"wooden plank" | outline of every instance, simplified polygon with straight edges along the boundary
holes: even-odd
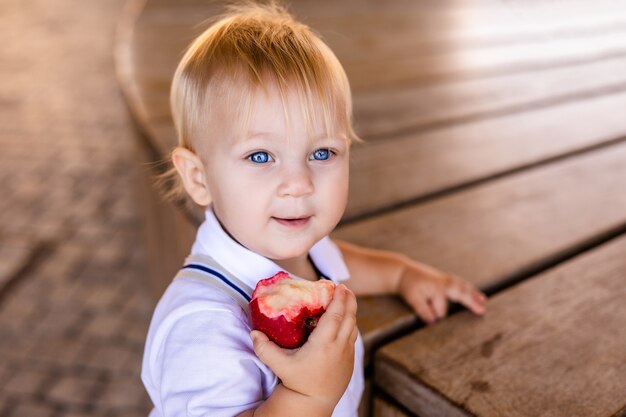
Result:
[[[514,174],[450,195],[344,226],[333,233],[333,237],[372,247],[403,252],[409,256],[465,277],[476,285],[484,289],[496,287],[550,260],[567,255],[571,250],[584,246],[599,236],[626,225],[626,142]]]
[[[417,2],[397,0],[382,3],[358,1],[326,2],[291,1],[288,6],[296,16],[323,34],[324,38],[342,55],[370,60],[372,54],[385,61],[389,55],[398,56],[417,52],[421,54],[434,52],[438,53],[443,49],[466,49],[504,44],[537,42],[565,37],[580,36],[623,29],[626,12],[619,2],[608,0],[597,2],[571,1],[565,5],[552,1],[545,1],[534,4],[506,4],[499,1],[486,1],[472,4],[448,1],[430,2]],[[198,23],[208,13],[217,13],[221,3],[208,4],[201,0],[180,2],[150,0],[144,13],[145,18],[153,22],[186,22]],[[558,21],[553,18],[554,14],[560,15]]]
[[[422,196],[500,174],[512,170],[626,136],[626,120],[618,109],[626,107],[626,93],[622,93],[568,103],[558,106],[482,120],[416,135],[411,134],[389,140],[375,141],[364,146],[355,148],[351,156],[350,199],[345,218],[349,218],[409,201]]]
[[[385,346],[377,356],[375,377],[376,383],[410,410],[420,415],[438,416],[443,415],[502,416],[576,416],[595,417],[622,416],[626,409],[626,334],[624,327],[626,287],[624,283],[626,235],[610,242],[491,298],[489,302],[489,312],[481,319],[465,311]]]
[[[364,388],[362,396],[360,405],[358,411],[358,417],[372,417],[372,410],[371,408],[372,400],[373,378],[366,376],[364,383]]]
[[[368,91],[355,91],[354,98],[355,122],[358,134],[370,142],[444,127],[529,110],[555,106],[561,103],[587,99],[599,95],[626,90],[626,57],[548,69],[527,73],[506,74],[486,79],[460,80],[450,83]]]
[[[373,400],[373,412],[372,417],[409,417],[409,415],[405,413],[392,404],[385,400],[379,396],[375,396]]]
[[[297,13],[312,27],[323,34],[323,38],[342,56],[355,61],[360,60],[369,61],[368,52],[383,60],[408,54],[430,55],[453,50],[465,50],[526,43],[539,43],[548,38],[557,39],[588,36],[593,32],[597,33],[619,31],[624,27],[625,10],[607,7],[601,11],[598,7],[593,11],[569,7],[528,13],[528,7],[512,8],[502,5],[488,9],[482,8],[457,9],[443,8],[424,9],[408,12],[400,8],[395,1],[377,4],[371,9],[360,7],[347,16],[334,10],[332,15],[319,16],[313,12],[309,13],[298,8]],[[550,13],[566,13],[557,22]],[[424,2],[413,2],[420,5]]]
[[[143,243],[148,253],[148,273],[138,278],[143,280],[144,287],[149,289],[154,300],[158,300],[181,267],[185,258],[189,253],[197,231],[197,226],[186,217],[184,211],[170,203],[163,200],[154,186],[154,177],[158,171],[151,170],[147,163],[152,162],[150,151],[146,146],[140,132],[135,132],[135,151],[139,166],[134,185],[143,225],[142,230]]]
[[[345,66],[355,91],[396,86],[404,88],[418,84],[446,81],[452,76],[456,78],[482,76],[499,72],[533,68],[545,68],[563,59],[571,61],[592,60],[602,56],[624,53],[617,38],[625,36],[625,8],[614,2],[605,3],[601,6],[584,2],[562,4],[552,1],[518,4],[495,2],[473,3],[469,6],[453,2],[412,2],[395,1],[376,4],[372,3],[340,7],[335,5],[328,10],[318,7],[319,12],[299,5],[293,11],[318,29]]]
[[[388,296],[372,296],[368,297],[359,297],[358,302],[357,321],[358,327],[362,335],[365,348],[364,362],[367,367],[372,361],[372,356],[377,348],[395,337],[399,334],[405,333],[416,326],[418,322],[417,318],[412,312],[406,304],[396,297]]]
[[[504,73],[527,72],[539,69],[559,66],[623,55],[626,51],[624,47],[626,32],[609,32],[596,37],[580,38],[548,39],[541,43],[533,44],[506,45],[484,49],[443,52],[433,56],[411,55],[403,55],[382,60],[372,59],[358,61],[337,53],[344,66],[354,90],[364,90],[438,83],[457,79],[486,77]]]
[[[464,23],[472,28],[472,38],[480,34],[490,39],[502,37],[504,34],[535,33],[541,30],[551,33],[565,28],[576,27],[600,21],[612,21],[619,16],[623,16],[625,11],[619,7],[622,2],[609,0],[600,0],[591,4],[585,0],[568,1],[565,5],[555,0],[518,3],[504,3],[498,0],[486,0],[472,4],[462,0],[424,1],[396,0],[383,3],[358,0],[345,0],[339,3],[331,0],[322,0],[315,2],[304,0],[296,0],[289,3],[288,7],[309,23],[329,24],[322,29],[344,27],[351,33],[356,27],[361,34],[364,27],[383,32],[414,27],[416,23],[420,23],[428,28],[431,32],[439,34],[456,34],[460,36],[468,32],[468,28],[458,26]],[[151,0],[156,7],[166,7],[171,0]],[[196,4],[202,4],[202,0],[185,1],[188,7]],[[425,15],[429,19],[417,20],[419,15]],[[554,13],[559,13],[559,19],[554,19]],[[457,22],[456,26],[444,23]]]
[[[394,85],[406,86],[429,81],[445,80],[455,72],[468,76],[479,76],[496,71],[500,68],[543,67],[554,59],[586,60],[599,54],[623,53],[616,38],[624,35],[624,8],[614,2],[597,7],[587,3],[570,3],[566,6],[557,2],[539,2],[535,5],[498,3],[463,6],[449,2],[439,2],[438,7],[424,7],[423,3],[416,7],[398,1],[352,9],[345,14],[333,8],[334,15],[325,14],[317,18],[314,11],[305,12],[299,9],[294,11],[308,17],[313,27],[318,29],[345,65],[355,90],[386,87]]]

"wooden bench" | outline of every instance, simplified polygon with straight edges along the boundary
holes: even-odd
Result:
[[[476,318],[464,312],[427,329],[421,330],[381,348],[376,364],[376,383],[402,404],[403,408],[420,416],[499,416],[520,417],[546,415],[597,417],[622,416],[626,411],[626,332],[623,327],[626,314],[624,275],[626,268],[626,237],[622,236],[497,295],[490,300],[490,313],[483,318]],[[402,411],[381,401],[378,416],[391,417]]]
[[[357,132],[367,141],[352,152],[350,204],[335,237],[372,247],[392,249],[465,277],[493,296],[487,318],[477,320],[464,311],[426,329],[401,301],[393,297],[359,298],[359,325],[364,337],[368,366],[376,355],[376,367],[367,367],[369,387],[361,414],[367,415],[370,390],[373,390],[372,415],[509,415],[507,407],[516,402],[515,392],[501,388],[503,376],[519,380],[531,397],[533,385],[516,350],[524,348],[525,339],[511,337],[524,332],[525,320],[509,322],[499,319],[524,313],[525,301],[542,300],[542,290],[556,285],[550,272],[542,272],[563,263],[564,268],[585,269],[588,250],[618,269],[617,250],[608,241],[626,232],[626,1],[536,1],[535,5],[491,0],[472,5],[443,0],[442,2],[292,2],[291,11],[320,32],[342,61],[353,86]],[[184,47],[207,26],[199,24],[222,10],[220,1],[129,0],[120,22],[116,49],[118,79],[138,127],[137,148],[140,162],[149,164],[162,159],[176,142],[167,102],[171,77]],[[139,189],[146,223],[146,240],[154,267],[149,280],[157,296],[179,267],[195,235],[203,214],[188,201],[179,208],[160,201],[149,180],[154,171],[143,170]],[[607,394],[584,400],[600,417],[626,402],[615,390],[624,386],[595,380],[585,367],[562,368],[564,361],[537,362],[535,377],[551,381],[553,375],[574,381],[561,390],[544,391],[565,396],[592,382]],[[576,284],[589,292],[572,293],[571,303],[562,302],[556,310],[542,309],[560,319],[549,322],[549,330],[582,318],[588,295],[593,300],[592,281],[615,285],[615,273],[603,269]],[[574,351],[584,352],[591,337],[608,341],[609,355],[626,351],[623,337],[599,326],[585,326],[585,334],[571,336]],[[491,355],[489,364],[509,370],[482,377],[484,358],[463,343],[471,338],[507,344],[500,355]],[[560,414],[549,403],[529,400],[520,410],[531,416],[540,405],[550,415]],[[446,356],[466,347],[465,362],[446,363]],[[559,347],[559,339],[550,337],[543,348]],[[546,328],[536,327],[530,337],[540,337]],[[469,322],[473,331],[460,331]]]

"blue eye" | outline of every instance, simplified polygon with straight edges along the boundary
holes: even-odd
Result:
[[[331,157],[330,156],[331,153],[329,149],[317,149],[313,154],[313,159],[318,160],[327,160]]]
[[[272,159],[271,158],[267,152],[256,152],[247,157],[252,162],[259,164],[263,164],[268,162]]]

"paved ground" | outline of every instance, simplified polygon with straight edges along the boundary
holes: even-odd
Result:
[[[115,25],[124,0],[3,0],[0,4],[0,214],[0,417],[146,416],[150,405],[138,377],[143,343],[152,305],[139,281],[145,274],[145,261],[133,191],[132,133],[128,116],[114,79],[112,48]]]

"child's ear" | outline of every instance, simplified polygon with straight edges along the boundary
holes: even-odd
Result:
[[[187,192],[198,205],[203,206],[208,206],[211,201],[210,193],[205,175],[204,167],[201,160],[196,154],[185,148],[177,147],[172,153],[172,161],[178,172],[182,180],[184,186]]]

